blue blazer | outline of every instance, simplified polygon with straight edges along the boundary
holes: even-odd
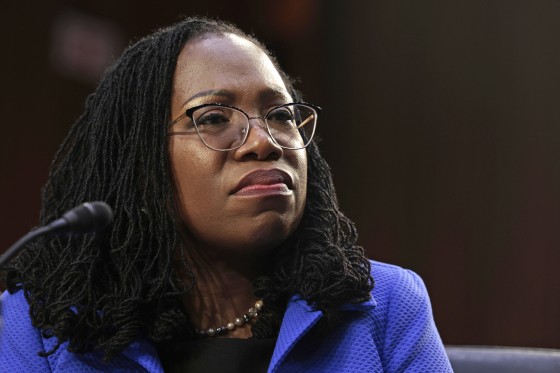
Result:
[[[308,332],[322,316],[321,312],[314,309],[304,300],[295,295],[288,304],[268,371],[281,373],[314,372],[453,372],[433,320],[429,298],[422,280],[414,273],[396,266],[372,261],[372,275],[376,281],[371,300],[360,304],[345,304],[338,325],[324,338]],[[68,352],[65,343],[52,355],[47,358],[38,357],[38,352],[52,349],[56,342],[54,338],[46,339],[41,336],[40,331],[32,326],[29,317],[29,308],[22,291],[12,294],[4,293],[1,299],[0,350],[0,372],[147,372],[158,373],[163,372],[156,350],[148,340],[138,339],[107,363],[102,362],[102,354],[98,352],[79,354]]]

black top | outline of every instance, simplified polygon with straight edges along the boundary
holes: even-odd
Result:
[[[236,372],[257,373],[266,373],[271,360],[277,338],[259,339],[253,338],[247,339],[225,338],[208,338],[182,342],[172,345],[168,344],[156,346],[165,373],[195,373],[199,372],[208,373],[232,373]]]

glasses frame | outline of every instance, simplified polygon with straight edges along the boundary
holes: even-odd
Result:
[[[168,125],[168,130],[175,124],[187,117],[190,118],[201,141],[209,148],[216,151],[228,151],[238,149],[246,142],[250,129],[250,119],[261,119],[264,124],[263,128],[265,128],[269,136],[274,143],[284,149],[295,150],[302,149],[308,146],[311,142],[315,134],[318,116],[322,109],[319,106],[305,102],[292,102],[273,107],[263,116],[257,116],[251,117],[246,112],[239,108],[227,104],[217,103],[208,103],[195,106],[186,110],[183,114],[171,121]],[[211,146],[205,142],[193,117],[193,113],[197,110],[208,106],[215,106],[233,109],[244,114],[247,119],[247,129],[245,132],[245,136],[239,145],[228,149],[218,149]],[[313,110],[315,114],[314,118],[315,120],[313,131],[304,146],[300,147],[290,147],[279,144],[272,135],[267,119],[266,119],[271,112],[280,108],[295,105],[305,106]],[[190,132],[180,131],[178,132],[167,132],[168,136],[193,134]],[[298,129],[302,127],[301,124]]]

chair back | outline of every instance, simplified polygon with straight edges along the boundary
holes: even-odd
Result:
[[[486,346],[446,346],[446,350],[452,366],[455,373],[500,373],[504,372],[511,373],[560,373],[560,350],[512,347]]]

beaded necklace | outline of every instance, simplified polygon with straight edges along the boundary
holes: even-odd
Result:
[[[214,328],[200,329],[196,329],[197,335],[201,337],[212,337],[222,335],[234,330],[238,327],[240,327],[244,325],[252,320],[257,318],[259,312],[262,308],[264,304],[262,300],[258,300],[243,316],[237,318],[233,321],[229,322],[225,325],[218,327]]]

